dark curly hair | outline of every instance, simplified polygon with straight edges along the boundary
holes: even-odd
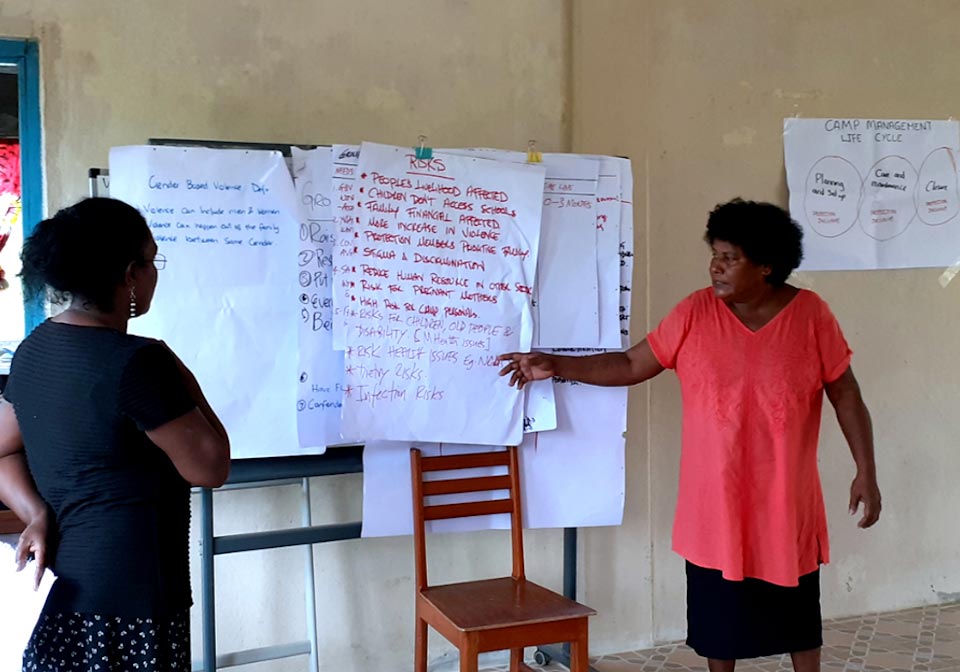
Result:
[[[60,303],[77,298],[93,303],[100,311],[109,312],[113,310],[116,290],[124,281],[129,263],[143,263],[145,249],[151,237],[147,222],[137,209],[119,200],[107,198],[88,198],[57,212],[54,216],[39,223],[24,243],[21,254],[22,266],[21,276],[28,298],[43,296],[50,288],[52,301]]]
[[[758,265],[769,266],[772,270],[766,278],[767,282],[775,286],[783,285],[792,272],[799,266],[803,258],[802,243],[803,231],[786,210],[771,203],[750,201],[736,198],[728,202],[719,205],[710,213],[704,238],[707,243],[712,245],[716,241],[723,241],[739,247],[750,261]]]

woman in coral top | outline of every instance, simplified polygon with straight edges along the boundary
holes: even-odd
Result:
[[[878,522],[881,500],[876,475],[870,417],[850,365],[852,354],[828,305],[814,293],[785,283],[802,258],[802,231],[784,210],[772,204],[735,200],[717,207],[709,216],[705,238],[713,251],[709,269],[713,285],[682,300],[647,338],[625,352],[576,357],[536,353],[511,353],[500,357],[508,364],[500,371],[515,385],[556,376],[596,385],[632,385],[674,368],[682,386],[683,430],[679,491],[672,546],[687,562],[688,644],[709,661],[710,672],[733,671],[736,660],[790,652],[796,672],[819,670],[822,641],[818,568],[829,560],[826,517],[817,464],[817,447],[824,390],[833,407],[858,469],[850,491],[851,514],[863,506],[862,529]]]

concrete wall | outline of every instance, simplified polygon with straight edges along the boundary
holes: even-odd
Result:
[[[151,0],[63,2],[56,0],[8,0],[0,4],[0,36],[37,38],[41,46],[45,180],[48,211],[85,196],[87,167],[105,166],[110,146],[143,143],[151,136],[304,143],[375,141],[414,145],[422,132],[434,146],[493,146],[523,150],[532,137],[543,151],[569,150],[569,4],[552,0],[512,1],[245,0]],[[399,670],[413,666],[413,548],[409,538],[327,544],[316,548],[318,617],[323,665],[326,670]],[[305,639],[301,548],[225,556],[217,561],[219,640],[222,652]],[[289,487],[261,493],[248,491],[216,495],[216,532],[226,534],[300,524],[299,489]],[[432,549],[432,576],[453,580],[509,572],[509,538],[500,532],[437,540]],[[314,517],[319,522],[355,521],[360,515],[360,477],[315,480]],[[559,589],[561,534],[550,531],[528,537],[529,573]],[[303,670],[302,660],[255,665],[250,670]],[[441,659],[450,651],[434,636],[431,657]],[[194,609],[195,658],[200,613]]]
[[[684,295],[707,284],[707,251],[701,240],[707,213],[717,203],[738,195],[787,205],[782,143],[783,117],[949,118],[960,113],[952,65],[960,56],[952,28],[960,19],[960,5],[947,1],[896,2],[872,0],[785,2],[738,0],[710,3],[692,0],[636,1],[574,2],[573,150],[624,153],[633,157],[637,215],[638,273],[633,308],[635,334],[650,329]],[[833,563],[822,573],[825,614],[850,614],[959,597],[960,544],[954,532],[960,492],[955,483],[960,461],[954,437],[960,427],[953,408],[960,393],[960,367],[951,335],[960,329],[957,288],[940,289],[937,269],[921,270],[805,274],[798,282],[819,292],[832,305],[855,352],[853,365],[874,418],[885,511],[879,527],[862,533],[845,513],[854,467],[831,411],[826,409],[821,447],[821,466],[833,544]],[[638,614],[633,634],[639,642],[680,637],[684,627],[683,564],[670,550],[669,540],[677,482],[681,408],[678,383],[670,373],[634,392],[628,439],[628,482],[633,498],[622,533],[646,539],[653,556],[637,556],[635,576],[621,584],[632,592],[652,575],[651,590],[636,595],[654,615]],[[587,600],[607,590],[600,572],[587,576]],[[600,558],[610,532],[586,533],[587,538]]]

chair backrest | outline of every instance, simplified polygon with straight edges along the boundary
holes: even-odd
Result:
[[[413,499],[416,576],[417,590],[428,587],[427,578],[425,527],[427,521],[506,513],[511,514],[511,526],[513,557],[513,578],[524,579],[521,505],[517,448],[512,446],[505,451],[426,457],[417,448],[411,449],[411,472]],[[426,504],[427,497],[465,493],[478,493],[504,490],[509,494],[504,498],[445,504]],[[507,467],[507,474],[494,476],[458,477],[430,480],[424,480],[424,473],[451,472],[496,466]]]

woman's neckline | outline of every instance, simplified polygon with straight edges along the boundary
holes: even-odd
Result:
[[[796,290],[790,298],[764,323],[755,329],[748,326],[734,310],[732,306],[720,299],[716,299],[723,305],[723,309],[732,317],[739,326],[749,334],[754,335],[759,334],[775,323],[797,302],[799,298],[805,291],[804,289],[791,287]]]

